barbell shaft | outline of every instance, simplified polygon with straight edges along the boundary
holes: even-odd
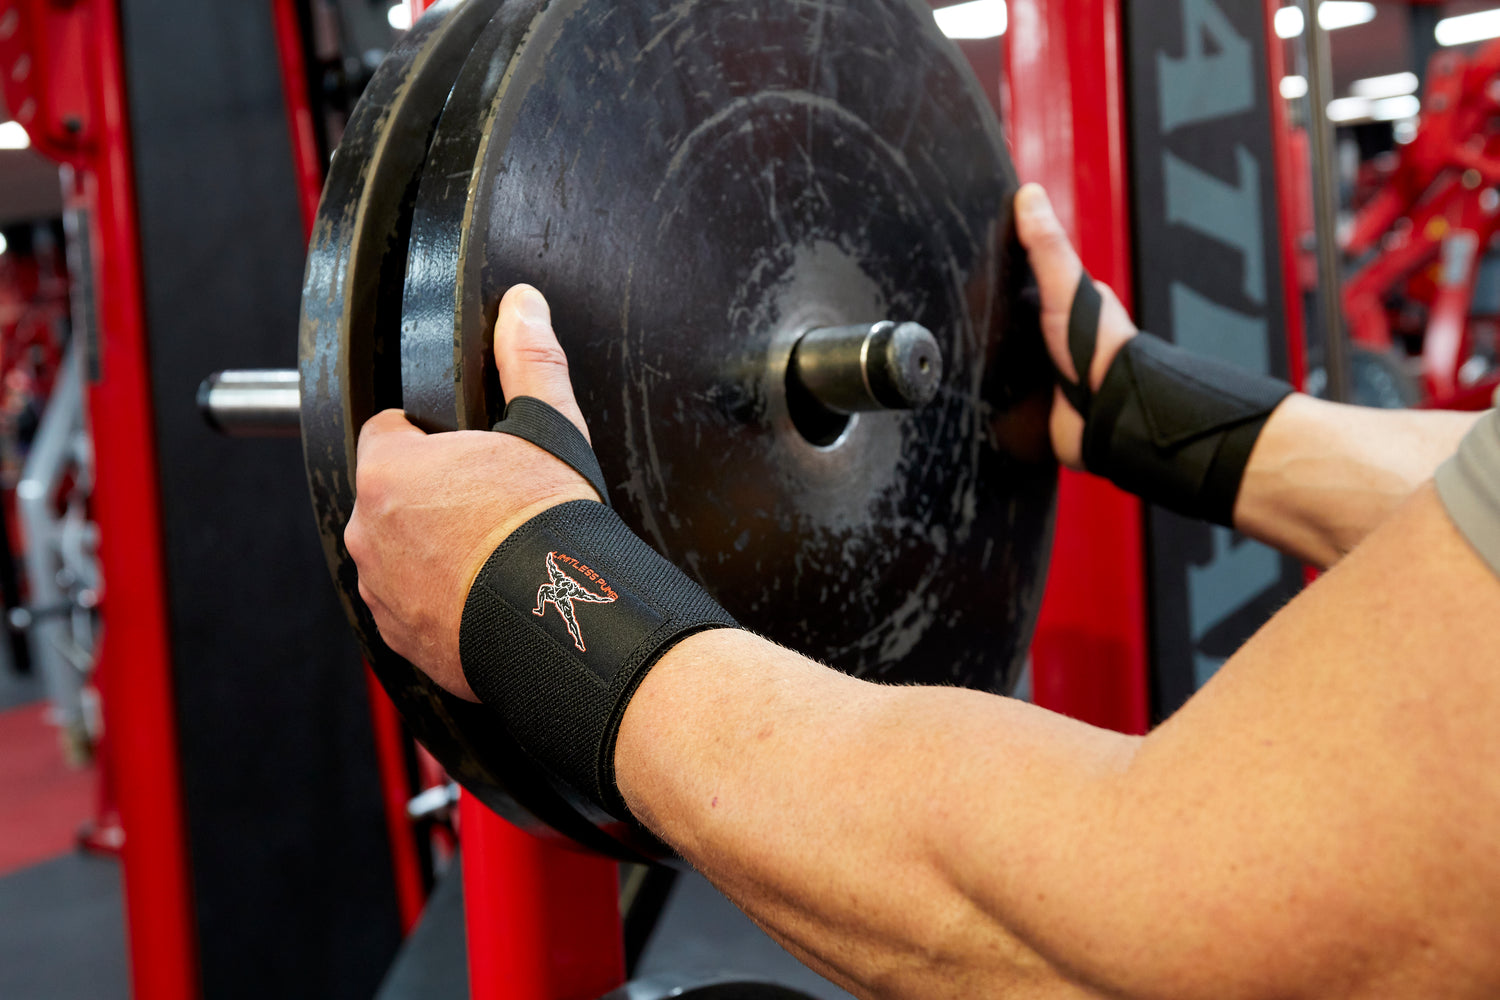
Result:
[[[823,406],[840,413],[919,408],[934,399],[942,377],[942,356],[936,340],[926,328],[914,323],[880,323],[813,330],[800,339],[791,359],[792,374]],[[203,417],[213,429],[232,437],[286,437],[300,434],[300,395],[298,371],[291,369],[229,370],[212,374],[201,383],[196,397]]]
[[[232,370],[215,373],[201,382],[197,395],[198,407],[209,426],[223,434],[236,437],[294,437],[300,434],[300,393],[298,372],[294,369]]]

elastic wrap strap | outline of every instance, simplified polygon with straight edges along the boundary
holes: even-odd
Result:
[[[519,437],[543,449],[568,465],[584,477],[595,490],[604,504],[609,505],[608,493],[603,473],[596,456],[582,432],[570,420],[549,404],[532,397],[520,396],[508,403],[503,419],[494,425],[492,431]]]
[[[1061,377],[1060,384],[1065,396],[1079,414],[1088,417],[1092,404],[1093,395],[1090,385],[1090,375],[1097,342],[1097,334],[1102,308],[1102,298],[1090,275],[1083,271],[1070,310],[1068,325],[1068,344],[1078,381],[1072,382]]]
[[[738,625],[704,590],[635,536],[613,510],[592,501],[574,501],[546,510],[513,533],[494,551],[471,587],[461,621],[460,650],[464,674],[477,696],[498,713],[517,742],[548,770],[618,819],[632,818],[614,782],[614,753],[620,722],[632,695],[650,667],[677,642],[700,631]]]
[[[1137,495],[1182,514],[1232,527],[1234,506],[1252,450],[1271,413],[1293,390],[1287,383],[1187,352],[1144,332],[1126,342],[1113,361],[1086,417],[1082,453],[1085,467]]]

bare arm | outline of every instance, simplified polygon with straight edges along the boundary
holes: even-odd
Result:
[[[887,996],[1354,997],[1491,995],[1500,983],[1500,861],[1490,832],[1500,827],[1500,783],[1492,777],[1500,736],[1493,718],[1500,696],[1490,623],[1500,618],[1500,585],[1457,535],[1427,486],[1338,568],[1291,604],[1173,719],[1143,741],[1107,733],[1026,705],[961,690],[879,687],[843,677],[743,633],[710,633],[680,645],[648,675],[624,720],[616,759],[621,786],[632,808],[795,952],[861,994]]]
[[[1391,514],[1453,452],[1480,414],[1437,411],[1392,411],[1333,404],[1299,394],[1289,398],[1274,412],[1253,452],[1235,509],[1236,528],[1249,535],[1321,568],[1334,564]]]
[[[1299,394],[1289,398],[1274,412],[1252,454],[1235,511],[1235,526],[1244,533],[1322,568],[1334,563],[1394,511],[1455,449],[1478,415],[1432,411],[1391,411],[1330,404]],[[1067,319],[1081,271],[1079,260],[1040,189],[1030,185],[1017,197],[1019,231],[1037,276],[1042,296],[1044,334],[1055,364],[1071,379],[1074,368],[1067,349]],[[1097,390],[1120,347],[1138,331],[1113,294],[1105,294],[1099,342],[1089,377]],[[1052,438],[1060,461],[1081,469],[1080,444],[1083,422],[1059,391],[1053,405]]]

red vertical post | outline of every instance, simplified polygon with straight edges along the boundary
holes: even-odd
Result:
[[[80,173],[90,202],[99,320],[100,380],[91,386],[89,403],[96,458],[95,514],[99,527],[102,574],[107,587],[98,666],[106,687],[102,702],[116,774],[119,812],[127,835],[122,855],[133,996],[155,1000],[189,1000],[199,994],[198,962],[168,636],[165,576],[145,323],[121,39],[117,8],[110,0],[95,3],[100,92],[101,149],[92,166]]]
[[[380,776],[388,833],[391,845],[396,897],[403,933],[409,933],[419,920],[426,901],[426,895],[422,881],[415,829],[406,811],[411,795],[403,744],[406,739],[398,713],[371,669],[366,664],[364,671],[371,710],[374,744]]]
[[[310,235],[315,219],[324,179],[324,171],[318,147],[309,95],[304,42],[296,11],[295,0],[274,0],[272,10],[284,95],[288,116],[293,163],[296,174],[300,208],[306,232]]]
[[[1035,0],[1011,0],[1009,29],[1005,37],[1012,146],[1020,178],[1044,183],[1090,274],[1113,287],[1129,310],[1132,290],[1128,179],[1120,0],[1100,0],[1078,5]],[[1037,704],[1085,721],[1125,732],[1143,733],[1149,724],[1148,650],[1142,512],[1140,502],[1101,479],[1064,471],[1060,488],[1057,533],[1048,587],[1033,647],[1033,692]]]
[[[1271,112],[1273,148],[1277,167],[1276,182],[1282,277],[1288,346],[1288,381],[1301,388],[1306,376],[1306,349],[1305,316],[1298,267],[1298,235],[1296,206],[1300,198],[1293,187],[1299,185],[1306,187],[1312,183],[1304,161],[1300,163],[1294,151],[1287,105],[1280,92],[1280,84],[1285,72],[1285,43],[1277,34],[1274,27],[1275,15],[1282,5],[1281,0],[1264,0],[1264,29],[1267,39],[1267,82]],[[1307,191],[1304,197],[1310,201],[1312,192]]]
[[[624,949],[619,907],[617,866],[612,861],[588,855],[533,837],[498,817],[466,792],[459,807],[471,1000],[594,1000],[624,983]]]

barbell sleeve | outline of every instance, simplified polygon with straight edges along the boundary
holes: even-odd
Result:
[[[204,421],[217,432],[234,437],[297,437],[300,433],[300,398],[299,373],[293,369],[270,369],[266,370],[231,370],[214,373],[201,383],[196,396]]]

